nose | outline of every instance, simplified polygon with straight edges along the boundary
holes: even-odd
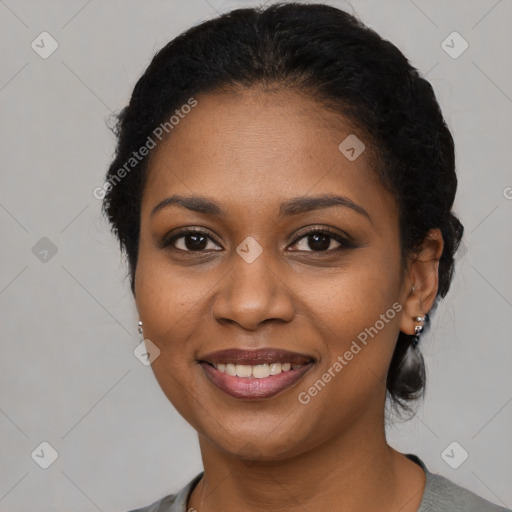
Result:
[[[279,272],[276,265],[272,265],[271,258],[269,252],[264,251],[254,262],[249,263],[237,254],[234,255],[232,268],[219,283],[219,287],[214,298],[212,313],[214,317],[218,322],[226,324],[236,324],[246,330],[255,330],[263,323],[273,321],[284,323],[290,322],[294,315],[293,292],[287,284],[283,272]]]

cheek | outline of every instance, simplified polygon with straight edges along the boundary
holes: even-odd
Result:
[[[341,341],[349,338],[355,337],[366,328],[374,325],[392,306],[398,299],[400,290],[400,266],[397,258],[388,257],[384,252],[369,249],[365,252],[361,251],[349,262],[337,271],[323,277],[305,275],[300,277],[302,294],[306,299],[307,307],[310,311],[312,321],[318,320],[318,325],[322,325]],[[387,319],[386,325],[397,323],[396,311],[392,309]]]
[[[368,250],[364,255],[360,254],[357,261],[323,282],[309,282],[312,291],[309,298],[310,318],[322,336],[324,357],[320,369],[330,390],[325,392],[325,399],[342,400],[345,406],[351,400],[365,400],[383,384],[399,331],[399,320],[402,307],[398,300],[400,289],[400,263],[397,254],[391,256],[384,251]]]
[[[324,343],[323,356],[317,372],[306,379],[297,391],[297,402],[303,410],[303,420],[306,431],[315,431],[314,438],[320,439],[330,435],[342,425],[346,425],[372,415],[377,417],[381,414],[386,392],[386,376],[398,333],[398,318],[401,307],[390,292],[381,293],[375,292],[365,295],[360,287],[353,289],[347,286],[344,292],[338,291],[331,301],[325,301],[325,308],[317,313],[315,321]],[[355,293],[350,295],[350,289]]]
[[[201,288],[189,282],[185,272],[170,271],[170,267],[159,263],[157,257],[152,260],[142,252],[138,262],[136,280],[136,294],[137,308],[144,327],[144,338],[148,339],[158,347],[160,353],[150,366],[159,385],[165,395],[183,417],[197,428],[203,408],[197,408],[197,400],[194,385],[198,378],[199,366],[195,364],[193,334],[198,331],[198,315],[202,315],[201,309]]]
[[[141,243],[135,280],[136,286],[136,299],[138,312],[146,327],[143,333],[164,349],[172,349],[173,340],[185,341],[189,331],[197,324],[198,316],[206,314],[204,297],[206,293],[214,284],[215,273],[207,272],[200,273],[191,268],[179,268],[170,264],[169,260],[164,251],[150,250],[145,250],[145,244]]]

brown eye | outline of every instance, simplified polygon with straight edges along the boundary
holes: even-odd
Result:
[[[334,241],[332,237],[326,234],[318,233],[313,233],[315,234],[310,234],[305,237],[308,247],[312,250],[317,251],[325,251],[330,249],[331,242]]]
[[[162,245],[164,247],[170,246],[176,249],[186,252],[198,252],[206,250],[218,250],[214,248],[219,246],[217,246],[207,232],[199,230],[188,229],[174,235],[170,238],[165,239]],[[207,246],[210,241],[213,245]]]
[[[297,246],[299,251],[312,252],[324,252],[333,251],[342,247],[347,248],[352,246],[344,237],[337,233],[324,229],[311,230],[302,234],[293,245],[292,247]],[[333,241],[339,245],[332,247]]]
[[[208,239],[205,235],[197,233],[191,233],[193,234],[188,234],[180,237],[175,240],[175,242],[183,239],[183,245],[186,247],[176,247],[185,250],[204,250],[207,245]]]

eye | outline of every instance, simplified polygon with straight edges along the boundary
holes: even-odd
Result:
[[[219,250],[208,246],[208,241],[213,241],[213,237],[206,231],[194,228],[188,228],[176,234],[169,238],[166,236],[162,242],[163,247],[171,246],[174,248],[187,252],[198,252],[208,250]]]
[[[289,247],[298,247],[298,251],[309,252],[328,252],[345,248],[349,248],[354,246],[349,239],[336,232],[324,227],[325,228],[316,228],[301,232],[298,239]],[[209,232],[198,228],[188,228],[168,237],[164,237],[161,244],[162,248],[169,246],[185,252],[199,252],[211,250],[216,251],[222,250]],[[338,246],[332,247],[332,241],[337,242]]]
[[[341,234],[334,232],[327,228],[316,228],[301,233],[299,237],[291,247],[299,246],[299,251],[314,252],[325,252],[332,251],[343,248],[347,248],[352,246],[347,238],[343,237]],[[335,241],[339,245],[336,247],[332,248],[332,242]]]

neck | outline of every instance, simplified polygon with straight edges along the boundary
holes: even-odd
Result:
[[[195,509],[199,512],[227,512],[243,510],[248,512],[272,509],[284,512],[302,510],[349,510],[353,512],[384,511],[416,511],[421,499],[424,483],[424,474],[420,467],[391,448],[385,438],[383,416],[375,429],[375,420],[364,425],[355,425],[348,431],[295,457],[274,461],[252,461],[242,460],[220,450],[201,434],[199,438],[204,467],[204,476],[193,491],[187,510]]]

